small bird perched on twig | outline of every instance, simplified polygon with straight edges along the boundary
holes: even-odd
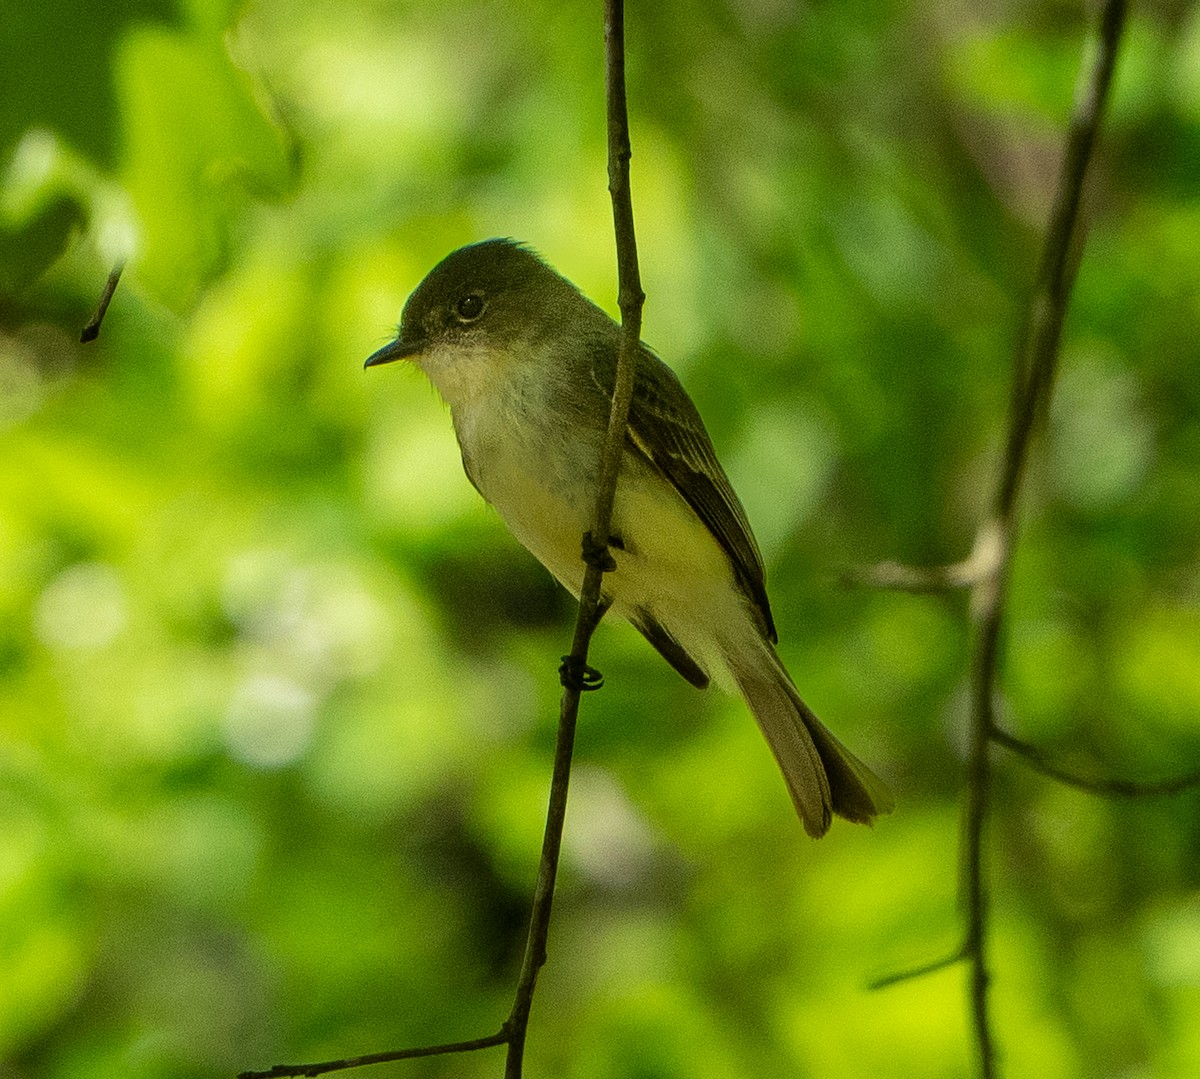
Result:
[[[712,679],[741,692],[774,754],[806,831],[816,838],[827,832],[833,813],[864,824],[892,808],[892,798],[881,781],[843,746],[805,704],[775,652],[776,633],[766,595],[763,562],[743,509],[719,463],[698,411],[672,371],[643,344],[636,353],[635,384],[609,540],[613,565],[604,577],[601,603],[629,620],[685,679],[703,689]],[[581,537],[589,530],[617,363],[621,328],[527,247],[500,238],[463,247],[444,258],[425,278],[404,306],[397,338],[365,361],[368,367],[407,358],[422,369],[449,406],[467,477],[519,540],[577,598],[582,585]]]

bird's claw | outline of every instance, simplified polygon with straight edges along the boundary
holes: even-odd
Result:
[[[581,551],[583,563],[605,572],[611,572],[617,568],[615,560],[611,553],[609,544],[596,541],[592,532],[588,531],[582,536]]]
[[[562,663],[559,668],[560,681],[563,686],[579,692],[593,691],[601,688],[604,680],[602,673],[572,655],[562,656]]]

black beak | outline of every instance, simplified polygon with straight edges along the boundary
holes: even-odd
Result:
[[[422,345],[405,342],[400,337],[368,356],[364,364],[364,368],[380,365],[410,358],[422,352]]]

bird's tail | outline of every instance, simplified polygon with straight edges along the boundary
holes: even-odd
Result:
[[[778,763],[806,832],[816,838],[828,831],[833,813],[855,822],[871,824],[875,815],[892,811],[894,801],[886,786],[867,766],[855,757],[818,719],[801,698],[770,643],[760,638],[751,646],[725,655],[728,668],[756,719]]]

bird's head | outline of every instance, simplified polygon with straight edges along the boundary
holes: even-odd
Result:
[[[590,316],[592,307],[571,283],[559,275],[526,246],[508,239],[493,239],[462,247],[445,257],[428,274],[406,302],[396,339],[370,356],[364,364],[369,367],[407,359],[421,367],[453,407],[460,395],[477,389],[492,376],[543,352],[544,344],[562,335],[582,311]]]

